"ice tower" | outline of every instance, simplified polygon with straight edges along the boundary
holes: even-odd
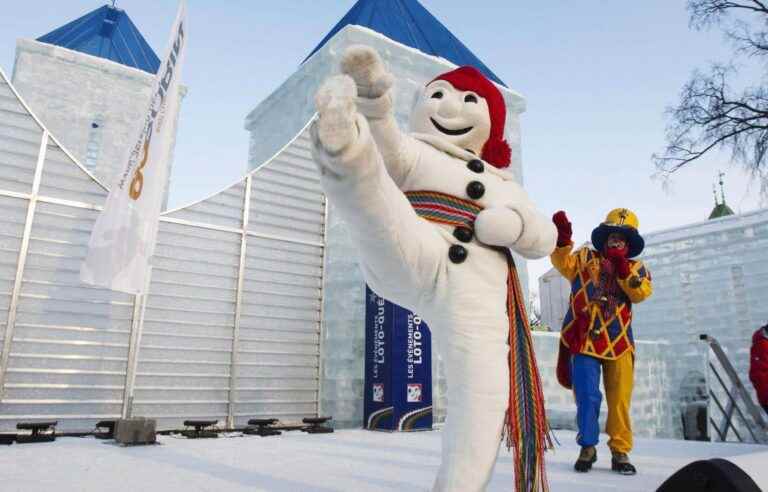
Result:
[[[147,110],[153,78],[160,64],[160,60],[124,10],[105,5],[34,40],[20,39],[17,43],[16,58],[12,82],[33,110],[66,148],[98,179],[107,186],[111,185],[115,174],[121,169],[127,150],[133,143]],[[173,118],[175,128],[179,119],[177,113]],[[183,97],[186,89],[182,89],[178,97]],[[172,161],[173,149],[168,157]]]

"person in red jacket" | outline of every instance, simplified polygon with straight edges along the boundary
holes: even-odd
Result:
[[[760,405],[768,412],[768,323],[753,334],[750,355],[750,362],[749,377],[756,391]]]

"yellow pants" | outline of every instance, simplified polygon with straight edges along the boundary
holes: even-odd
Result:
[[[608,412],[606,426],[606,432],[610,437],[608,445],[612,451],[626,453],[631,451],[633,444],[633,437],[630,416],[629,414],[634,381],[634,354],[627,353],[618,360],[603,362],[603,379],[606,395],[606,400]]]
[[[633,439],[629,412],[633,387],[634,355],[628,352],[617,360],[604,360],[581,354],[574,356],[572,362],[572,372],[573,388],[577,405],[577,422],[579,430],[577,441],[582,446],[595,446],[598,441],[599,427],[598,420],[602,396],[599,387],[599,377],[602,368],[608,413],[605,432],[609,435],[608,445],[613,452],[629,453],[632,449]]]

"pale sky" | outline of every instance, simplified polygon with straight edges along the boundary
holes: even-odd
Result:
[[[622,206],[636,211],[643,233],[706,219],[713,205],[711,189],[718,168],[726,172],[727,203],[738,212],[759,207],[758,186],[724,156],[713,156],[674,175],[670,192],[651,179],[654,170],[649,156],[663,147],[664,108],[673,103],[693,69],[729,59],[729,51],[720,33],[690,31],[684,0],[605,1],[599,0],[564,1],[478,0],[471,3],[449,0],[421,0],[423,4],[503,80],[526,97],[528,109],[522,118],[522,140],[525,186],[540,209],[549,215],[562,208],[573,218],[575,242],[583,242],[609,209]],[[245,115],[295,71],[298,65],[355,1],[351,0],[285,0],[278,2],[258,0],[188,0],[188,29],[189,42],[182,82],[190,88],[182,108],[171,186],[170,207],[198,200],[239,179],[246,170],[249,134],[243,128]],[[0,27],[0,67],[11,76],[17,37],[36,38],[104,4],[94,0],[29,0],[4,4]],[[175,13],[175,0],[118,0],[117,6],[124,9],[158,54],[163,51]],[[550,267],[548,259],[529,263],[530,279],[535,279]]]

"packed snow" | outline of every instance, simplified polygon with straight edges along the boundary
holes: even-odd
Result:
[[[430,490],[440,459],[440,431],[392,434],[360,430],[342,430],[331,434],[319,435],[291,432],[275,437],[240,436],[236,434],[216,439],[189,439],[171,436],[159,436],[160,445],[127,447],[92,438],[59,438],[55,443],[19,444],[0,448],[0,473],[3,491],[37,492],[55,490],[59,492],[104,491],[214,491],[219,492],[252,491],[390,491],[405,492]],[[601,491],[652,492],[675,471],[694,460],[721,457],[729,458],[749,471],[760,486],[768,490],[768,474],[757,467],[768,462],[768,447],[755,445],[638,439],[632,457],[639,471],[637,476],[620,476],[610,471],[610,454],[603,439],[598,450],[599,458],[591,474],[577,474],[571,468],[578,451],[573,431],[555,431],[561,446],[547,457],[552,492],[597,492]],[[512,457],[504,448],[500,454],[489,491],[513,491]]]

